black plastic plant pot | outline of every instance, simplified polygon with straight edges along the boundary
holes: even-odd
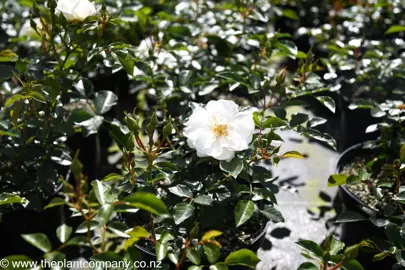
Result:
[[[265,238],[266,233],[271,223],[267,222],[262,231],[253,239],[242,245],[241,248],[246,248],[256,252],[262,245]],[[136,244],[135,247],[139,249],[142,254],[142,261],[156,261],[156,254],[152,251],[146,248]],[[228,266],[229,269],[234,270],[246,270],[251,268],[244,266]],[[188,267],[194,265],[187,259],[183,264],[181,269],[188,269]],[[167,257],[163,262],[163,264],[171,265],[171,269],[175,269],[173,264]],[[209,265],[211,264],[203,259],[200,265]],[[218,262],[225,260],[225,257],[220,257]]]
[[[10,243],[6,249],[0,249],[0,258],[7,256],[18,254],[24,254],[31,258],[37,258],[42,256],[43,252],[26,242],[21,236],[23,234],[27,234],[42,233],[47,235],[53,246],[57,246],[60,243],[56,235],[56,229],[65,222],[65,218],[70,215],[67,207],[61,206],[54,207],[42,211],[35,209],[29,209],[22,206],[18,206],[10,208],[0,208],[0,238],[3,243]],[[53,196],[45,199],[41,202],[42,207],[46,206],[63,188],[63,184],[61,182],[53,192]],[[69,169],[68,172],[62,172],[66,175],[65,180],[68,182],[71,174]]]
[[[363,221],[342,223],[341,239],[347,246],[356,244],[366,239],[385,239],[385,232],[383,228],[380,228],[374,225],[368,220]],[[378,214],[379,211],[370,207],[347,188],[344,186],[339,186],[339,196],[342,203],[342,211],[349,211],[358,213],[363,216],[368,217],[372,215]],[[341,154],[338,158],[334,173],[340,173],[342,166],[347,165],[353,158],[358,157],[365,156],[372,151],[366,148],[364,142],[350,147]],[[369,270],[391,269],[395,262],[388,257],[381,261],[373,262],[373,257],[376,253],[374,250],[374,253],[368,252],[360,252],[358,259],[364,268],[365,269]]]
[[[378,119],[373,117],[372,116],[369,109],[355,109],[353,110],[349,108],[350,104],[353,102],[354,98],[352,95],[352,89],[351,85],[345,85],[341,91],[341,95],[339,95],[338,107],[340,108],[340,124],[339,149],[337,149],[341,152],[345,150],[354,145],[370,140],[374,140],[378,137],[378,132],[369,133],[365,133],[367,127],[378,122]]]

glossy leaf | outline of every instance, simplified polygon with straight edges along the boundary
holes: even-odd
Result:
[[[57,228],[57,236],[61,243],[65,243],[69,238],[73,230],[72,227],[70,227],[65,224],[64,224]]]
[[[243,169],[243,161],[236,157],[229,162],[225,161],[221,161],[220,164],[220,169],[224,171],[231,174],[233,178],[235,178],[236,179]]]
[[[234,211],[235,215],[235,219],[236,227],[238,227],[243,224],[251,218],[255,210],[255,204],[251,201],[246,200],[242,200],[237,203],[237,204]]]
[[[33,234],[23,234],[22,237],[23,239],[32,245],[44,252],[48,252],[52,249],[51,244],[48,238],[45,234],[41,233],[37,233]]]
[[[252,268],[256,267],[256,266],[260,261],[260,260],[254,252],[250,250],[246,249],[240,249],[242,250],[235,251],[230,254],[226,257],[225,262],[228,265],[237,265],[246,266]]]
[[[303,263],[299,266],[297,270],[319,270],[319,268],[314,264],[310,262],[307,262]]]
[[[173,210],[173,216],[174,220],[177,225],[181,223],[192,216],[194,212],[195,209],[194,206],[188,203],[180,203],[176,205]]]
[[[133,206],[138,208],[149,212],[156,215],[165,215],[169,214],[169,213],[164,203],[161,199],[157,198],[155,194],[142,192],[137,192],[132,194],[125,198],[124,197],[124,201]]]
[[[206,256],[209,262],[213,264],[216,263],[219,258],[220,254],[220,248],[217,246],[211,243],[207,243],[203,245],[204,253]]]

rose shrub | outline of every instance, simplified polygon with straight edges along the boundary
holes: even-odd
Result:
[[[108,1],[100,6],[86,0],[68,1],[24,1],[20,4],[7,0],[1,7],[13,2],[21,12],[4,16],[7,22],[2,25],[8,36],[6,49],[0,52],[1,107],[0,118],[0,164],[1,204],[9,211],[19,210],[18,203],[44,211],[57,206],[70,214],[61,218],[61,226],[55,229],[57,239],[48,233],[24,231],[22,238],[43,252],[42,256],[51,261],[82,257],[98,261],[134,261],[147,254],[181,269],[204,269],[224,269],[236,265],[255,267],[259,260],[251,249],[254,238],[265,230],[267,221],[282,222],[283,218],[276,206],[277,185],[267,165],[276,166],[282,158],[305,158],[298,151],[280,152],[281,130],[292,130],[335,147],[335,139],[315,128],[327,120],[302,113],[287,114],[286,107],[297,104],[296,97],[315,94],[314,98],[331,110],[335,110],[334,100],[320,94],[327,90],[317,73],[320,68],[311,51],[299,51],[288,34],[272,31],[272,22],[267,14],[278,7],[267,3],[194,1],[175,2]],[[36,35],[22,37],[19,33],[28,20]],[[7,254],[10,260],[30,260],[37,257],[31,254],[15,256]],[[288,70],[281,65],[287,58],[300,61]],[[88,173],[102,177],[86,177],[86,165],[95,165]],[[80,148],[74,143],[80,137]],[[72,251],[78,245],[81,249]]]

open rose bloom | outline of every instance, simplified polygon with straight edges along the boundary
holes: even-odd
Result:
[[[97,13],[96,8],[94,3],[87,0],[58,0],[56,10],[57,14],[58,14],[62,13],[66,19],[66,20],[71,21],[84,21],[87,17],[95,15]]]
[[[188,138],[187,142],[189,146],[196,149],[198,157],[203,157],[210,156],[218,160],[230,161],[235,157],[235,152],[239,151],[246,150],[251,141],[255,126],[252,115],[253,110],[239,111],[237,104],[232,101],[224,100],[217,101],[211,101],[204,107],[199,107],[195,109],[187,122],[184,134]]]

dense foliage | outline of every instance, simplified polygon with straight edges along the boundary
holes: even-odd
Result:
[[[329,179],[330,185],[367,183],[371,175],[379,179],[373,190],[376,197],[390,197],[391,202],[384,213],[378,211],[370,217],[371,222],[386,229],[390,245],[382,248],[368,239],[348,248],[330,234],[321,246],[309,240],[298,241],[306,258],[315,262],[301,264],[300,269],[364,269],[356,259],[361,248],[380,250],[375,260],[394,255],[404,267],[402,223],[404,148],[402,88],[404,84],[403,44],[403,6],[400,1],[197,1],[152,1],[130,0],[113,1],[63,0],[5,0],[0,3],[1,18],[0,34],[0,213],[19,213],[23,208],[43,212],[61,209],[60,225],[47,232],[22,234],[24,240],[40,250],[40,256],[54,262],[82,257],[94,261],[118,261],[133,262],[150,257],[179,269],[226,269],[235,265],[254,268],[259,261],[252,246],[268,222],[283,222],[284,218],[277,208],[278,184],[269,169],[285,158],[305,158],[297,151],[279,152],[283,141],[279,131],[291,130],[336,149],[336,141],[319,127],[328,120],[319,116],[311,117],[304,113],[287,113],[288,107],[309,102],[312,110],[319,105],[330,114],[348,109],[371,109],[371,115],[383,121],[368,128],[367,132],[381,131],[380,138],[372,143],[376,153],[355,175],[336,174]],[[38,259],[37,254],[7,255],[9,261]],[[369,218],[344,212],[338,221]],[[340,135],[345,129],[332,133]]]

